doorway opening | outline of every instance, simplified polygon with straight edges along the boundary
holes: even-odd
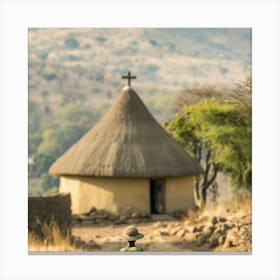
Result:
[[[152,179],[154,180],[150,180],[150,202],[151,214],[164,214],[165,212],[165,180],[161,179]]]

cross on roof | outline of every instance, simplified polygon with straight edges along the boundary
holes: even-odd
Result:
[[[122,76],[122,79],[127,79],[128,81],[128,86],[132,85],[131,84],[131,79],[136,79],[136,76],[131,76],[131,74],[129,70],[127,76]]]

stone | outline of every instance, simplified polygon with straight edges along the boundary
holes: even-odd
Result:
[[[193,233],[200,231],[198,227],[196,226],[192,226],[188,228],[189,233],[190,232]]]
[[[225,232],[230,229],[232,228],[232,226],[226,223],[224,223],[223,225],[222,223],[222,228],[223,232]]]
[[[183,228],[179,230],[176,234],[176,236],[178,236],[180,238],[184,237],[184,236],[186,232]]]
[[[212,225],[214,225],[218,222],[218,218],[215,216],[213,216],[211,220]]]
[[[218,237],[215,235],[214,235],[210,237],[209,240],[209,248],[211,248],[215,247],[219,245]]]
[[[167,236],[170,234],[166,231],[159,231],[160,236]]]
[[[92,206],[89,212],[92,213],[97,211],[97,208],[93,206],[93,208]]]
[[[227,238],[226,239],[224,243],[223,248],[223,249],[227,249],[228,248],[233,247],[233,243],[232,240],[231,240]]]
[[[227,218],[223,217],[219,217],[219,222],[222,222],[223,223],[227,221]]]
[[[200,234],[198,238],[197,239],[197,246],[199,247],[205,243],[208,237],[204,234]]]
[[[163,223],[159,221],[160,222],[156,222],[153,226],[154,228],[158,228],[163,227]]]
[[[140,218],[140,215],[137,213],[135,212],[131,214],[131,218],[136,219],[136,218]]]
[[[218,241],[219,245],[223,245],[224,244],[226,239],[226,235],[221,235],[218,239]]]
[[[183,228],[180,226],[171,228],[170,229],[169,233],[170,235],[174,235],[181,229]]]

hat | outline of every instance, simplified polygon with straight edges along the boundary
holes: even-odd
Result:
[[[140,233],[139,233],[137,228],[133,226],[129,226],[127,227],[126,227],[121,235],[122,238],[128,241],[134,241],[140,239],[144,237],[144,234]]]

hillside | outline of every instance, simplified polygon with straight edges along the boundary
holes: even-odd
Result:
[[[31,174],[30,179],[40,176],[47,170],[46,166],[69,147],[101,118],[117,97],[126,81],[121,79],[121,75],[126,74],[128,70],[137,76],[132,85],[149,109],[160,123],[168,119],[174,114],[173,109],[175,100],[182,88],[209,85],[232,87],[234,80],[240,80],[244,78],[244,68],[251,67],[251,29],[201,29],[195,28],[185,29],[153,28],[149,29],[137,28],[131,29],[103,28],[95,29],[31,28],[28,35],[29,52],[28,56],[29,120],[29,156],[34,158],[35,154],[42,154],[48,156],[44,161],[44,167],[36,174]]]

